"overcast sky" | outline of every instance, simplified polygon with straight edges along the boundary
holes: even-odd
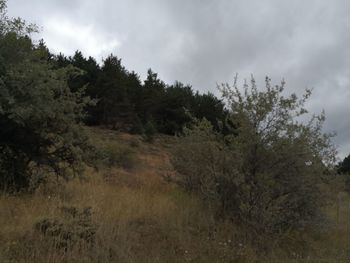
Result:
[[[265,74],[269,75],[277,85],[283,77],[287,83],[287,91],[300,94],[306,88],[313,88],[314,92],[309,107],[311,111],[319,112],[324,108],[327,118],[325,130],[338,133],[334,141],[339,146],[340,156],[350,153],[350,3],[349,0],[215,0],[61,0],[8,0],[8,7],[10,16],[19,16],[42,27],[41,35],[52,51],[71,55],[79,48],[86,56],[91,55],[100,61],[112,52],[122,59],[124,65],[130,70],[134,70],[144,77],[148,68],[158,72],[160,77],[168,83],[178,80],[182,82],[192,84],[193,88],[204,92],[216,90],[216,83],[231,82],[237,72],[241,79],[248,78],[253,73],[259,84],[263,84]]]

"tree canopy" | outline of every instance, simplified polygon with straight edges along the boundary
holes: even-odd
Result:
[[[73,78],[69,80],[69,85],[72,91],[75,91],[77,87],[86,86],[86,94],[92,98],[98,100],[96,106],[87,108],[88,115],[84,122],[89,125],[104,125],[114,129],[125,131],[133,131],[141,132],[144,126],[149,122],[154,123],[155,129],[159,132],[169,134],[174,134],[182,131],[182,128],[191,121],[189,114],[198,118],[206,117],[218,130],[220,126],[219,123],[225,123],[226,111],[223,102],[212,94],[205,94],[195,93],[190,85],[185,85],[177,81],[172,85],[168,85],[157,76],[159,75],[150,69],[148,70],[146,79],[142,82],[139,75],[133,71],[127,70],[122,64],[121,59],[113,55],[108,56],[103,62],[101,66],[91,57],[85,58],[79,50],[71,57],[66,57],[62,54],[54,56],[52,60],[58,69],[72,65],[82,70],[84,74]]]
[[[342,174],[346,174],[350,175],[350,155],[349,155],[342,160],[344,161],[341,161],[338,165],[338,172]]]
[[[56,69],[49,61],[49,53],[42,43],[35,45],[30,38],[31,26],[27,26],[23,21],[17,19],[11,20],[5,16],[5,2],[1,1],[2,12],[1,21],[2,28],[0,36],[0,129],[0,188],[10,190],[19,190],[23,188],[28,188],[32,177],[44,170],[49,174],[67,176],[69,172],[74,173],[82,162],[87,148],[86,138],[79,123],[84,116],[84,109],[89,103],[89,99],[83,96],[84,91],[81,87],[73,93],[67,83],[68,79],[80,75],[80,70],[72,66]]]

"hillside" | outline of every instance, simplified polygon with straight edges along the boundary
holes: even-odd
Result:
[[[213,260],[228,257],[225,252],[229,252],[226,246],[231,238],[225,229],[216,229],[215,234],[218,238],[214,236],[209,239],[209,233],[213,233],[214,223],[199,200],[184,193],[174,183],[168,183],[164,176],[174,174],[170,164],[167,148],[169,144],[164,143],[164,139],[154,144],[142,143],[139,137],[126,134],[120,134],[107,130],[92,129],[97,139],[115,145],[126,147],[132,151],[132,157],[125,162],[127,168],[104,168],[97,172],[92,169],[86,171],[84,180],[76,180],[66,183],[62,181],[58,187],[55,182],[38,190],[34,195],[1,196],[0,202],[1,212],[0,221],[2,226],[0,234],[1,250],[1,262],[140,262],[177,262]],[[61,208],[72,208],[83,209],[91,206],[91,218],[87,218],[88,223],[97,226],[93,247],[86,247],[84,243],[79,249],[67,252],[64,245],[61,249],[59,244],[65,241],[67,234],[59,233],[55,237],[40,235],[34,225],[43,220],[57,219],[60,223],[67,224],[68,231],[74,232],[76,221]]]
[[[173,182],[176,176],[170,161],[170,150],[176,142],[174,138],[160,135],[153,144],[143,142],[140,137],[91,127],[88,131],[96,144],[118,149],[119,153],[114,155],[117,165],[110,167],[102,166],[97,170],[88,167],[83,178],[70,181],[54,181],[41,187],[33,194],[0,195],[0,262],[196,262],[304,262],[305,258],[310,262],[347,262],[350,258],[350,251],[347,244],[350,240],[350,223],[346,220],[350,215],[350,198],[344,194],[339,200],[339,207],[330,205],[328,214],[339,222],[324,233],[296,233],[276,242],[275,251],[257,251],[245,237],[244,229],[216,218],[208,205],[196,197],[186,193]]]

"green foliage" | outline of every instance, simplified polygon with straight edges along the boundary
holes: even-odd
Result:
[[[322,200],[318,187],[321,176],[325,173],[326,169],[331,170],[335,157],[335,151],[330,141],[331,135],[321,133],[324,120],[324,115],[312,117],[310,121],[306,123],[298,122],[296,118],[308,112],[302,107],[311,94],[308,90],[300,100],[294,93],[288,97],[283,97],[284,87],[284,82],[279,86],[272,87],[269,79],[266,79],[266,91],[258,91],[253,78],[250,87],[245,84],[243,94],[235,83],[233,88],[228,85],[222,85],[222,93],[230,108],[229,117],[237,128],[224,135],[216,132],[208,121],[198,122],[194,127],[185,130],[184,136],[179,139],[179,145],[174,154],[174,164],[180,175],[180,181],[188,190],[198,192],[208,200],[218,203],[220,213],[229,217],[250,228],[252,233],[263,234],[280,234],[293,229],[297,229],[305,226],[319,217]]]
[[[178,142],[173,155],[173,162],[176,168],[180,173],[180,179],[179,183],[188,191],[192,191],[201,193],[205,199],[211,199],[215,198],[209,188],[215,187],[216,183],[212,173],[223,174],[227,168],[234,168],[234,160],[229,152],[225,148],[222,142],[223,136],[214,130],[210,122],[205,119],[201,121],[197,121],[189,128],[185,128],[182,136],[178,138]]]
[[[225,132],[226,128],[226,121],[227,113],[223,101],[222,101],[216,97],[211,93],[204,94],[200,94],[197,92],[194,97],[192,108],[192,112],[191,112],[193,116],[199,119],[205,118],[214,126],[215,130]]]
[[[107,129],[106,130],[90,128],[85,127],[86,132],[89,138],[89,144],[93,146],[94,150],[93,155],[94,162],[93,163],[96,169],[101,170],[108,168],[112,168],[117,167],[127,169],[133,168],[136,162],[136,157],[135,148],[139,146],[137,140],[126,140],[122,139],[118,140],[115,140],[116,136],[117,138],[119,133],[111,131]]]
[[[133,121],[133,124],[131,130],[130,128],[130,133],[133,134],[142,134],[144,133],[144,129],[143,124],[141,120],[138,116],[136,116]]]
[[[92,221],[92,215],[91,208],[89,207],[82,209],[78,209],[74,207],[62,207],[61,209],[63,214],[62,218],[49,218],[41,220],[35,224],[35,229],[39,235],[43,236],[46,240],[46,241],[51,243],[58,249],[62,249],[67,250],[77,245],[87,245],[92,246],[95,242],[95,238],[97,227]]]
[[[150,122],[147,122],[144,128],[144,132],[143,137],[146,142],[150,142],[150,143],[154,141],[154,137],[157,131],[152,121],[148,121]]]
[[[339,163],[337,168],[338,172],[338,173],[342,174],[346,174],[350,175],[350,155],[348,155],[348,156],[344,158],[344,160]]]
[[[100,152],[102,161],[107,167],[111,167],[116,166],[128,169],[128,168],[132,168],[134,165],[134,155],[135,155],[134,151],[130,148],[131,146],[119,144],[117,143],[108,143],[100,148]]]
[[[20,36],[25,36],[35,32],[38,32],[38,27],[34,24],[30,24],[26,23],[26,21],[21,18],[9,18],[7,15],[7,1],[5,0],[0,0],[0,35],[5,35],[10,32],[15,32]]]
[[[343,176],[345,181],[346,189],[349,193],[350,191],[350,155],[348,155],[348,156],[344,158],[344,160],[340,162],[337,166],[337,170],[338,174],[344,175]]]
[[[134,71],[129,71],[122,65],[122,61],[118,57],[111,55],[105,59],[100,67],[93,58],[85,58],[81,52],[77,51],[73,57],[66,57],[62,54],[54,56],[52,60],[56,68],[62,68],[72,65],[82,70],[84,74],[72,78],[68,81],[70,89],[74,91],[85,84],[87,94],[92,98],[97,100],[96,106],[91,107],[87,107],[88,115],[85,121],[88,125],[103,125],[113,129],[141,134],[144,132],[143,127],[147,122],[152,121],[158,132],[172,135],[181,132],[183,127],[192,121],[188,113],[198,118],[206,117],[214,126],[218,130],[223,128],[221,124],[225,122],[226,114],[223,102],[210,93],[204,94],[194,93],[191,86],[176,82],[172,85],[166,85],[158,76],[158,74],[149,69],[146,79],[142,85],[139,77]]]
[[[83,88],[72,93],[67,84],[67,78],[79,74],[79,70],[71,66],[66,68],[54,69],[48,62],[48,54],[42,47],[33,45],[29,36],[22,36],[22,31],[10,31],[0,35],[0,57],[2,72],[0,76],[0,172],[1,176],[0,189],[19,190],[29,186],[31,176],[41,169],[53,174],[67,177],[77,173],[84,159],[85,153],[88,152],[87,137],[82,133],[79,121],[84,117],[83,110],[90,101],[83,94]]]

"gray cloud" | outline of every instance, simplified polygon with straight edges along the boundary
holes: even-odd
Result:
[[[253,72],[259,84],[263,84],[264,76],[269,75],[277,83],[283,78],[287,80],[288,91],[300,93],[307,87],[314,88],[314,95],[309,105],[312,111],[320,112],[324,108],[328,117],[325,130],[338,132],[335,142],[339,147],[341,157],[350,152],[350,120],[347,114],[350,110],[350,27],[350,2],[345,0],[326,1],[318,0],[302,1],[244,0],[193,0],[189,1],[155,0],[142,1],[138,0],[96,0],[60,0],[42,1],[12,0],[8,2],[10,14],[23,17],[30,21],[34,21],[43,27],[42,35],[49,46],[57,52],[73,53],[77,48],[100,59],[112,52],[121,57],[128,68],[136,70],[144,76],[147,68],[152,67],[167,83],[178,79],[202,91],[215,91],[216,83],[231,82],[236,72],[243,78],[248,78]]]

